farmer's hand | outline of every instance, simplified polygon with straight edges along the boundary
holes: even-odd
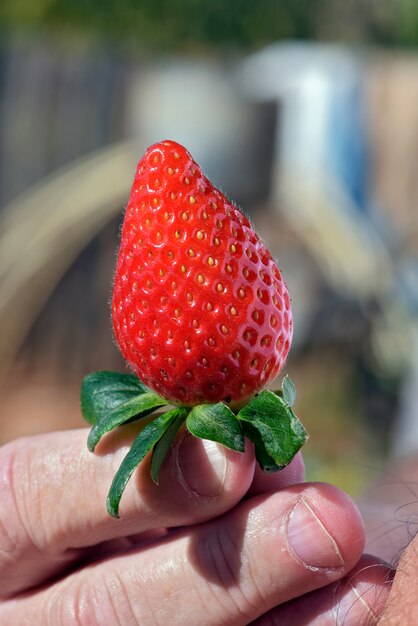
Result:
[[[264,475],[256,468],[251,447],[242,455],[185,435],[176,446],[161,471],[159,487],[150,480],[148,462],[141,463],[122,500],[119,520],[110,519],[105,508],[106,494],[116,470],[128,448],[128,428],[100,443],[94,456],[86,450],[87,430],[60,432],[19,440],[0,449],[0,623],[24,626],[90,626],[207,625],[282,624],[286,626],[305,624],[370,624],[370,616],[384,600],[386,568],[367,558],[349,574],[360,558],[364,542],[363,525],[354,503],[337,488],[324,484],[299,484],[303,479],[303,465],[299,454],[288,468],[275,475]]]

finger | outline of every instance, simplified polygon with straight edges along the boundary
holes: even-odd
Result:
[[[251,626],[298,626],[305,624],[311,626],[370,626],[376,623],[386,604],[391,587],[392,569],[386,564],[372,556],[363,556],[353,570],[341,580],[322,589],[311,592],[301,597],[277,607],[253,622]]]
[[[262,471],[256,463],[253,481],[248,491],[245,495],[245,498],[277,490],[302,482],[304,478],[304,466],[302,455],[298,454],[291,463],[282,470],[273,474]],[[111,555],[143,542],[160,538],[167,534],[167,529],[154,529],[126,537],[125,537],[102,544],[99,552],[96,547],[92,555],[92,560],[96,560]]]
[[[256,463],[253,481],[248,491],[245,495],[245,498],[277,490],[302,482],[304,478],[304,466],[302,455],[298,454],[292,462],[282,470],[273,474],[262,471]],[[140,533],[101,544],[100,549],[95,548],[91,556],[92,561],[126,550],[134,545],[141,544],[145,541],[154,540],[162,537],[167,534],[167,529],[154,529]]]
[[[272,491],[276,491],[285,487],[302,482],[304,478],[304,463],[301,453],[298,453],[291,463],[282,470],[271,474],[264,471],[256,463],[253,481],[249,489],[245,495],[246,498]],[[167,534],[167,529],[155,529],[154,529],[106,542],[100,545],[100,550],[95,546],[94,550],[91,555],[92,562],[118,552],[125,551],[132,546],[160,538]]]
[[[300,595],[325,586],[345,575],[359,559],[364,543],[364,529],[356,507],[346,495],[330,485],[312,484],[305,486],[298,485],[280,492],[244,501],[221,518],[190,528],[153,546],[96,564],[33,596],[5,602],[0,611],[0,618],[21,624],[45,623],[46,612],[51,623],[63,625],[72,624],[75,616],[78,626],[109,623],[117,625],[144,626],[159,624],[214,626],[224,624],[245,625],[280,604]]]
[[[264,471],[256,464],[253,481],[247,494],[249,496],[253,496],[277,490],[303,482],[305,475],[305,469],[302,455],[299,451],[290,464],[278,472],[270,473]]]
[[[149,457],[141,464],[129,483],[121,503],[121,520],[110,519],[105,507],[107,493],[114,475],[128,449],[128,441],[119,441],[119,447],[104,444],[98,454],[92,454],[86,450],[87,430],[79,430],[49,434],[22,440],[8,445],[0,450],[0,529],[0,578],[3,582],[0,592],[4,596],[39,583],[82,556],[80,549],[120,537],[132,535],[153,529],[197,523],[218,515],[234,506],[244,495],[252,480],[254,469],[254,458],[250,445],[244,454],[235,453],[211,442],[204,442],[184,433],[161,471],[158,487],[150,478]]]

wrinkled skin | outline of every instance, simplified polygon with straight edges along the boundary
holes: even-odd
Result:
[[[197,624],[207,626],[258,624],[313,625],[370,624],[381,611],[388,593],[388,567],[373,557],[362,556],[365,538],[363,522],[353,501],[336,487],[319,483],[303,483],[303,463],[300,455],[283,471],[273,475],[260,474],[250,444],[242,455],[186,435],[178,442],[161,472],[159,487],[150,480],[147,460],[139,468],[121,500],[121,520],[110,519],[103,504],[113,476],[134,435],[132,426],[104,438],[94,455],[86,450],[86,429],[31,437],[8,444],[0,450],[0,574],[1,584],[0,623],[24,626],[102,626],[140,626]]]

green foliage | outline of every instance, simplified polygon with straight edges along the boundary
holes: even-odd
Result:
[[[312,35],[312,17],[323,0],[284,0],[280,3],[275,0],[233,0],[226,2],[219,0],[74,0],[16,0],[0,7],[0,21],[9,26],[30,26],[38,28],[80,33],[88,32],[93,35],[115,38],[123,42],[135,42],[142,48],[165,50],[227,45],[246,47],[261,45],[269,41],[291,36],[306,37]]]
[[[116,408],[143,393],[151,391],[136,376],[109,371],[96,371],[85,376],[82,383],[80,403],[83,416],[87,422],[94,425],[100,419],[104,417],[116,409]]]
[[[165,431],[153,448],[152,454],[150,471],[153,481],[158,485],[158,475],[165,458],[168,453],[177,433],[183,424],[187,415],[187,409],[183,410],[178,410],[178,414]]]
[[[132,474],[140,462],[144,459],[147,454],[161,438],[170,426],[179,420],[184,420],[188,412],[188,408],[178,408],[167,412],[159,416],[146,426],[137,436],[117,472],[111,485],[107,500],[107,511],[113,517],[119,517],[119,502],[126,486]]]
[[[289,407],[293,406],[296,400],[296,388],[293,382],[287,374],[284,378],[282,383],[281,394],[280,394],[284,401]]]
[[[229,448],[239,452],[243,452],[245,448],[244,436],[239,422],[233,412],[224,403],[219,403],[211,405],[200,405],[193,407],[187,419],[187,428],[194,436],[214,441],[220,443]]]
[[[88,438],[88,449],[93,452],[103,435],[117,427],[127,423],[141,419],[149,415],[157,408],[167,404],[165,400],[153,392],[142,394],[125,402],[108,414],[104,415],[93,427],[90,432]]]
[[[266,471],[276,471],[286,466],[305,442],[308,436],[301,422],[297,419],[289,405],[281,397],[270,391],[263,391],[240,410],[237,416],[243,426],[245,433],[254,442],[257,459],[262,469]]]
[[[107,510],[112,517],[119,517],[119,503],[126,485],[135,469],[148,453],[152,450],[150,473],[153,480],[158,484],[158,475],[167,454],[179,430],[184,423],[193,436],[217,442],[237,452],[245,452],[245,434],[253,442],[258,463],[266,471],[278,471],[287,465],[307,439],[307,432],[294,414],[291,407],[296,397],[296,389],[288,376],[284,378],[281,390],[275,393],[265,390],[252,399],[236,414],[224,403],[209,404],[175,408],[157,416],[139,432],[115,476],[110,489],[107,501]],[[81,408],[86,421],[92,425],[87,442],[89,450],[93,452],[101,437],[115,428],[150,415],[157,408],[168,404],[166,400],[148,388],[134,376],[105,371],[100,371],[87,375],[83,380],[81,392]]]
[[[92,452],[104,434],[121,425],[147,416],[157,408],[167,404],[165,400],[157,394],[151,391],[135,376],[105,371],[99,371],[87,375],[83,380],[81,391],[81,410],[86,421],[93,425],[88,438],[88,448]]]
[[[418,4],[415,0],[352,0],[345,2],[338,0],[232,0],[228,3],[223,0],[70,0],[14,0],[0,3],[0,29],[7,32],[13,29],[37,30],[43,34],[49,31],[54,34],[83,35],[98,40],[113,41],[143,50],[170,52],[205,50],[227,48],[251,49],[284,39],[314,39],[380,43],[391,45],[414,45],[418,43]]]

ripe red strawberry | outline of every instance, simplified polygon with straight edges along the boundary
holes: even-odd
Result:
[[[159,471],[179,430],[184,427],[194,436],[215,441],[237,452],[245,452],[245,436],[252,442],[256,459],[263,471],[278,471],[287,465],[307,439],[307,432],[292,410],[297,391],[287,375],[278,391],[260,390],[275,377],[286,359],[292,336],[292,317],[288,292],[277,266],[247,220],[207,179],[185,149],[171,140],[152,146],[139,163],[125,217],[113,291],[112,312],[115,335],[123,354],[137,376],[106,371],[93,372],[82,379],[81,409],[86,420],[92,426],[88,438],[88,447],[92,452],[106,433],[134,420],[143,424],[114,477],[107,499],[107,511],[118,518],[120,498],[134,470],[150,452],[150,477],[158,483]],[[145,426],[143,421],[158,409],[158,413]],[[169,403],[179,404],[174,408],[166,408]]]
[[[208,181],[185,148],[171,140],[151,146],[139,163],[125,217],[113,291],[112,314],[115,336],[123,355],[135,373],[146,385],[173,403],[189,405],[222,401],[239,403],[255,394],[277,375],[287,357],[292,335],[292,317],[288,292],[277,265],[246,219],[231,202]]]

